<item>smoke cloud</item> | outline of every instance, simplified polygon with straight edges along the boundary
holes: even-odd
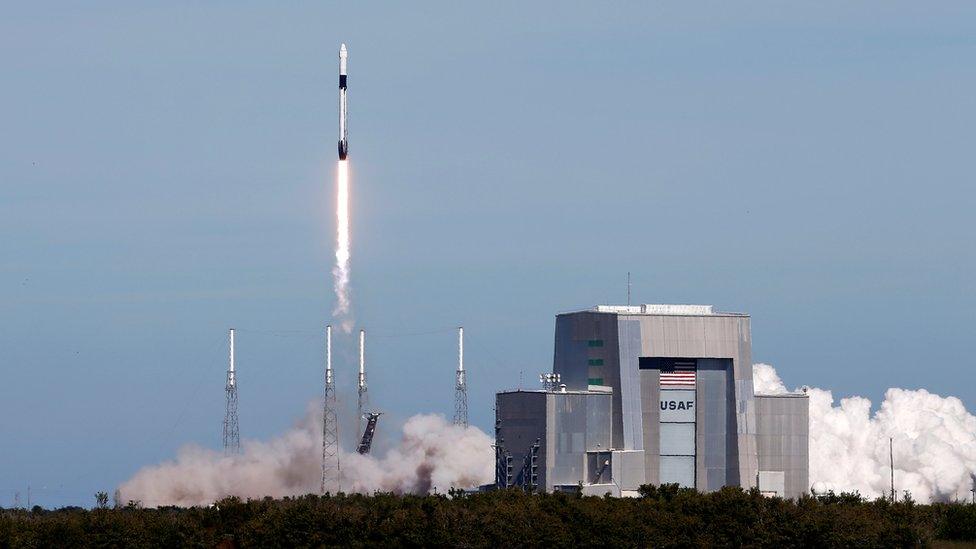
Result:
[[[923,502],[965,499],[969,496],[972,474],[976,473],[976,416],[968,412],[958,398],[935,395],[923,389],[914,390],[889,388],[879,408],[872,415],[870,399],[858,396],[842,398],[837,406],[830,390],[806,388],[810,401],[810,479],[816,491],[857,491],[868,497],[878,497],[890,491],[889,438],[893,438],[895,488],[898,495],[908,490],[915,500]],[[788,391],[773,367],[767,364],[755,364],[754,382],[757,393],[782,393]]]
[[[976,467],[976,416],[968,412],[958,398],[937,396],[925,390],[888,389],[879,408],[873,414],[869,399],[855,395],[836,402],[830,390],[806,388],[810,401],[810,479],[815,491],[856,491],[869,498],[888,494],[890,477],[888,437],[894,438],[895,490],[900,494],[907,490],[919,502],[967,499]],[[192,445],[181,448],[175,460],[144,468],[119,487],[122,501],[138,501],[147,506],[174,505],[182,506],[207,505],[231,494],[243,498],[280,497],[318,492],[321,479],[321,411],[315,402],[304,419],[286,433],[267,442],[244,440],[242,455],[233,456]],[[438,415],[416,415],[405,421],[399,442],[382,457],[341,453],[341,489],[346,492],[370,493],[376,491],[412,493],[444,492],[451,488],[470,488],[492,481],[494,469],[491,437],[475,427],[457,427]],[[754,382],[757,393],[782,393],[788,390],[773,367],[767,364],[755,364]]]
[[[196,446],[186,446],[179,451],[175,460],[144,468],[119,487],[122,501],[138,501],[147,508],[166,505],[187,506],[208,505],[226,496],[245,498],[279,497],[318,493],[321,480],[321,461],[322,427],[320,410],[312,404],[305,419],[286,433],[268,442],[245,441],[242,455],[230,456]],[[451,488],[471,488],[493,480],[494,469],[491,437],[476,428],[454,426],[438,415],[415,415],[406,421],[398,444],[381,458],[350,453],[341,453],[341,489],[346,492],[370,493],[377,491],[412,493],[445,492]]]

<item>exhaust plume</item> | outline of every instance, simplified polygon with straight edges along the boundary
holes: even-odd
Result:
[[[968,499],[970,477],[976,472],[976,416],[968,412],[959,398],[936,395],[922,389],[889,388],[879,408],[872,415],[870,399],[858,396],[844,398],[835,406],[832,391],[815,388],[806,388],[810,399],[810,480],[816,492],[835,491],[856,491],[867,497],[880,497],[890,491],[889,437],[893,438],[895,489],[897,493],[910,492],[915,500],[922,502]],[[767,364],[755,364],[753,368],[756,393],[782,393],[788,391],[773,367]]]
[[[351,301],[349,288],[350,276],[350,261],[351,255],[349,225],[349,190],[348,163],[345,159],[337,162],[337,207],[336,211],[337,231],[337,243],[335,255],[336,263],[332,271],[334,279],[334,290],[336,297],[336,303],[333,313],[345,333],[351,333],[353,322],[351,315]]]
[[[321,480],[322,417],[318,405],[313,403],[304,419],[286,433],[267,442],[244,441],[242,455],[225,456],[218,452],[192,445],[180,449],[175,460],[144,468],[119,487],[122,501],[137,501],[148,507],[171,505],[187,507],[208,505],[226,496],[237,496],[243,499],[292,496],[318,492]],[[464,428],[453,425],[440,415],[415,415],[405,422],[399,443],[382,457],[342,452],[341,486],[345,492],[371,493],[375,491],[424,494],[434,490],[445,492],[451,488],[471,488],[493,480],[494,468],[490,437],[475,427]]]

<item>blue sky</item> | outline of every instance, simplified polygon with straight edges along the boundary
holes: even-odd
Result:
[[[491,430],[493,394],[551,367],[554,313],[626,299],[626,272],[633,272],[634,302],[705,303],[753,315],[754,360],[773,363],[789,385],[810,384],[878,400],[888,386],[924,387],[976,407],[971,350],[976,322],[976,249],[973,245],[973,129],[976,123],[976,6],[970,3],[616,3],[438,3],[383,5],[300,3],[42,3],[7,5],[0,28],[0,309],[0,506],[11,505],[15,489],[44,505],[91,504],[95,490],[109,490],[143,466],[169,457],[183,444],[220,445],[227,327],[238,327],[242,438],[266,438],[286,429],[320,393],[323,325],[331,320],[337,46],[349,44],[350,153],[353,176],[353,302],[357,323],[368,330],[371,399],[390,413],[386,432],[414,412],[452,413],[455,325],[466,326],[472,423]],[[343,394],[353,396],[354,339],[337,338],[337,362]]]

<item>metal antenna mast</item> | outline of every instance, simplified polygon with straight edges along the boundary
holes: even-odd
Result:
[[[889,437],[889,448],[890,466],[891,474],[890,478],[891,482],[891,501],[894,502],[895,500],[894,477],[893,454],[893,437]]]
[[[238,420],[238,395],[236,383],[234,345],[235,329],[229,329],[229,365],[225,387],[226,401],[225,417],[223,424],[223,443],[225,455],[235,455],[240,453],[239,429]]]
[[[341,491],[340,478],[339,447],[338,436],[337,403],[332,364],[332,325],[326,327],[326,364],[325,387],[323,409],[323,436],[321,493],[325,493],[332,490]]]
[[[467,393],[465,375],[463,364],[463,327],[458,327],[458,368],[456,372],[455,403],[455,411],[453,421],[456,426],[468,427],[468,412]]]
[[[631,274],[629,271],[627,274],[627,305],[630,306],[631,304]]]
[[[368,397],[365,368],[365,356],[364,352],[365,336],[365,331],[360,329],[359,340],[359,364],[358,387],[358,424],[360,432],[363,428],[364,415],[368,410]]]

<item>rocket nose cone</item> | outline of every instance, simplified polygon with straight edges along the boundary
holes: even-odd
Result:
[[[347,50],[346,46],[343,42],[340,47],[340,52],[345,53]]]

